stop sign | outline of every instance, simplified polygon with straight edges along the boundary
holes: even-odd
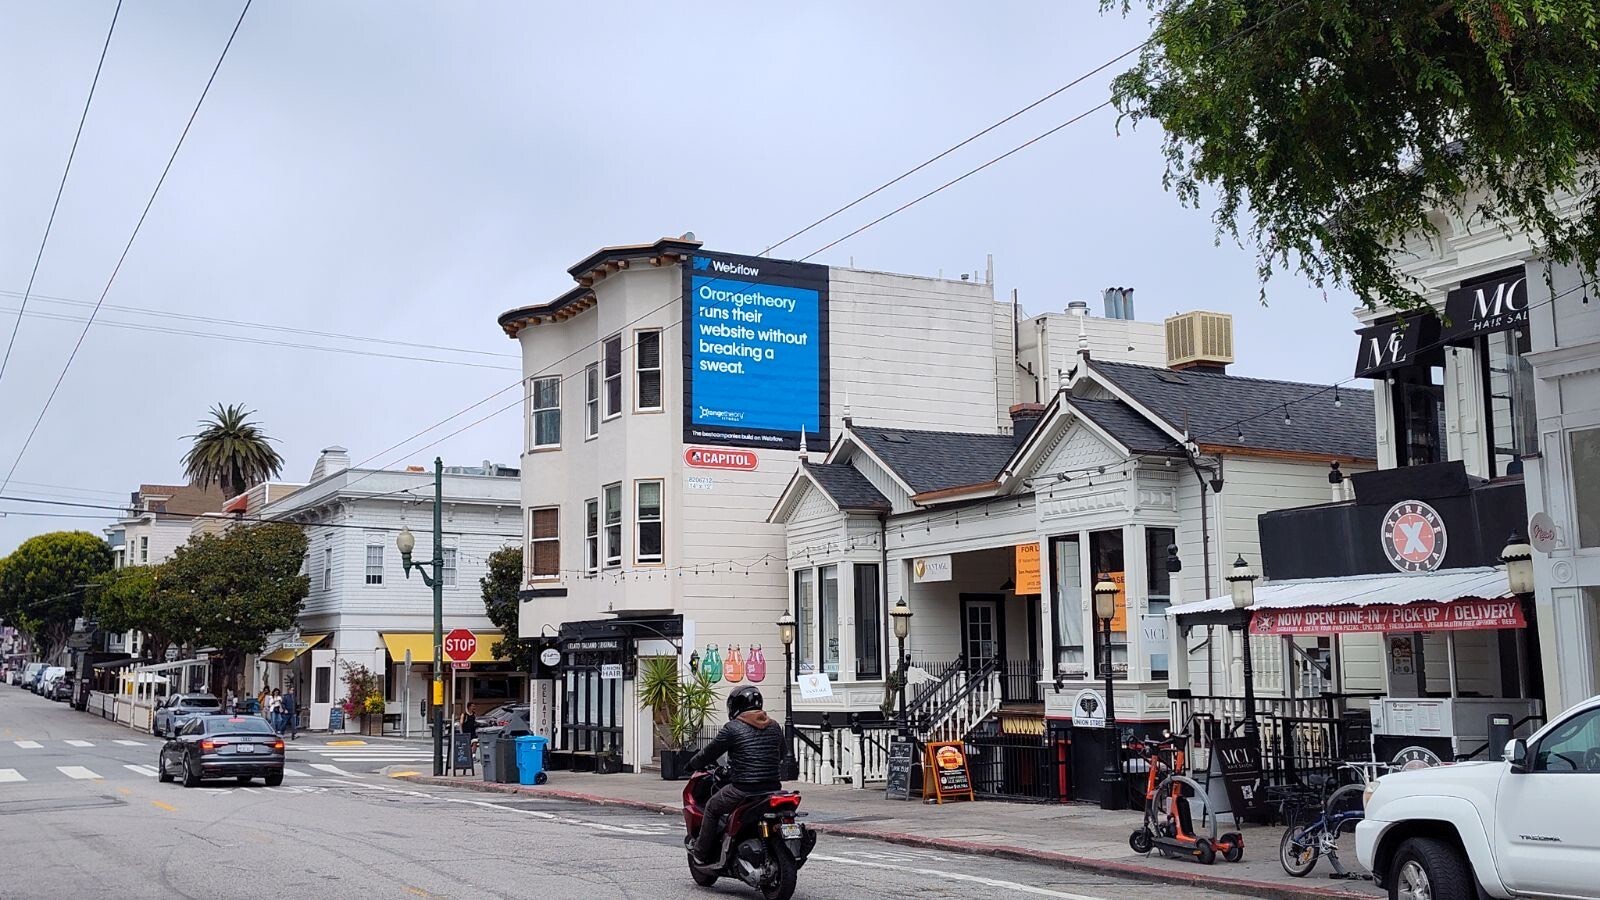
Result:
[[[445,636],[443,644],[443,651],[448,658],[454,661],[469,661],[476,651],[477,645],[477,639],[474,633],[467,629],[459,628],[451,631]]]

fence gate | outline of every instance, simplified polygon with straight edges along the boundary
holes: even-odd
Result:
[[[1064,800],[1063,787],[1067,782],[1065,767],[1066,756],[1059,737],[1035,735],[977,734],[966,738],[969,771],[975,793],[981,797],[1038,802],[1058,802]]]

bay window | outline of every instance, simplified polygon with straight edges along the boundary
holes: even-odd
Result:
[[[560,393],[561,377],[550,376],[531,379],[531,412],[529,424],[529,449],[546,449],[560,446]]]
[[[608,338],[603,343],[603,353],[602,357],[604,384],[604,420],[613,418],[622,414],[622,336],[618,334]]]
[[[591,574],[597,572],[599,568],[600,551],[599,542],[599,501],[597,497],[585,501],[585,572]]]
[[[555,507],[529,509],[528,551],[527,549],[529,580],[555,579],[560,577],[559,529],[559,509]]]
[[[840,670],[838,565],[821,566],[818,572],[818,644],[823,672],[831,679],[837,680]]]
[[[1127,609],[1126,574],[1124,551],[1124,532],[1119,529],[1090,532],[1090,557],[1093,577],[1097,580],[1103,576],[1110,579],[1119,589],[1115,599],[1115,612],[1110,624],[1109,650],[1113,677],[1128,678]],[[1095,671],[1104,677],[1102,667],[1105,663],[1105,639],[1101,620],[1095,619],[1094,624],[1093,639]]]
[[[585,368],[585,402],[584,409],[585,439],[591,439],[598,436],[601,418],[600,411],[600,372],[598,363],[592,363]]]
[[[1162,680],[1168,678],[1169,660],[1169,648],[1167,642],[1152,640],[1152,634],[1163,634],[1170,625],[1165,616],[1171,600],[1171,574],[1167,568],[1168,548],[1175,543],[1175,531],[1169,528],[1145,527],[1147,604],[1145,619],[1150,627],[1144,628],[1145,654],[1151,679]]]
[[[636,379],[637,390],[636,407],[637,411],[660,411],[662,407],[662,377],[661,330],[637,331],[635,345]]]

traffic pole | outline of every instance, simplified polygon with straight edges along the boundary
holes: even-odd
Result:
[[[442,602],[443,598],[442,569],[443,564],[442,537],[442,457],[435,457],[435,492],[433,514],[433,557],[432,561],[433,583],[433,648],[434,652],[433,673],[434,743],[433,764],[433,774],[437,777],[444,775],[443,662]]]

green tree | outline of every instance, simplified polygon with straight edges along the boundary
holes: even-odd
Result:
[[[533,671],[537,642],[517,638],[520,612],[519,592],[523,570],[523,552],[520,547],[508,546],[490,554],[487,561],[487,571],[480,581],[487,616],[505,637],[495,643],[491,650],[496,659],[512,661],[519,671]]]
[[[253,485],[274,477],[282,470],[283,459],[270,445],[270,440],[249,417],[255,412],[245,410],[242,404],[224,406],[220,403],[210,410],[208,419],[201,419],[199,433],[188,436],[194,442],[182,461],[191,483],[204,488],[217,483],[228,497],[239,495]]]
[[[1275,269],[1297,268],[1317,284],[1346,284],[1367,303],[1409,308],[1422,302],[1394,266],[1394,252],[1410,235],[1438,233],[1436,211],[1446,209],[1480,226],[1526,230],[1547,255],[1593,274],[1600,259],[1600,109],[1600,19],[1593,0],[1142,0],[1154,12],[1155,32],[1135,67],[1114,81],[1114,103],[1129,120],[1157,119],[1165,132],[1166,183],[1186,205],[1199,206],[1213,190],[1219,235],[1241,239],[1241,227],[1255,246],[1262,291]],[[1102,7],[1128,12],[1135,0],[1102,0]],[[1577,199],[1576,209],[1557,206],[1568,195]]]
[[[31,635],[40,648],[40,659],[47,659],[62,647],[72,630],[74,622],[83,612],[85,594],[92,579],[111,568],[113,555],[104,541],[88,532],[62,531],[38,535],[25,541],[5,559],[0,567],[0,618],[17,624]]]

